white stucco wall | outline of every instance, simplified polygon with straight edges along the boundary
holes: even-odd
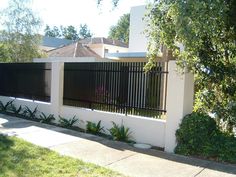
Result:
[[[143,34],[146,27],[146,25],[143,19],[146,9],[144,5],[142,6],[140,6],[132,7],[130,13],[130,25],[129,44],[129,52],[146,52],[147,50],[147,39],[145,36],[145,34]]]
[[[45,102],[35,101],[27,99],[16,98],[12,97],[0,96],[0,101],[4,103],[5,104],[9,101],[14,100],[13,104],[18,108],[20,105],[23,109],[26,106],[32,110],[34,110],[37,106],[38,113],[38,117],[41,112],[42,112],[46,114],[50,114],[51,112],[51,103]]]
[[[145,143],[153,145],[153,146],[164,147],[165,139],[165,129],[166,121],[164,120],[149,118],[134,116],[126,116],[122,114],[106,112],[103,111],[93,110],[83,108],[79,108],[68,106],[62,106],[61,109],[61,115],[65,117],[71,118],[75,115],[80,120],[78,126],[84,129],[86,128],[86,125],[87,121],[91,121],[96,123],[101,120],[102,127],[103,126],[107,133],[109,132],[106,130],[112,127],[112,121],[119,125],[123,122],[124,126],[129,128],[132,133],[131,134],[131,138],[135,141],[141,143]]]
[[[99,55],[99,56],[103,58],[105,55],[104,51],[106,50],[104,49],[108,49],[108,53],[116,53],[118,50],[120,53],[124,52],[128,52],[128,48],[124,47],[117,46],[113,45],[103,44],[89,44],[89,48]]]

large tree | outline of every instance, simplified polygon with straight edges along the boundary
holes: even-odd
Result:
[[[123,42],[128,43],[129,41],[129,34],[130,18],[130,14],[123,14],[125,15],[121,16],[117,24],[117,25],[111,27],[109,32],[109,36],[108,37],[112,39],[119,40]]]
[[[2,18],[1,20],[3,29],[0,33],[0,61],[9,62],[20,62],[31,61],[35,57],[40,57],[41,54],[39,50],[40,38],[37,34],[41,24],[40,20],[35,14],[30,7],[30,0],[9,0],[8,7],[0,12]]]
[[[159,51],[161,45],[165,45],[172,50],[177,59],[178,63],[181,68],[186,67],[195,74],[197,90],[195,101],[195,110],[206,112],[212,112],[219,122],[224,122],[227,126],[227,130],[231,131],[232,127],[236,125],[236,39],[236,0],[216,0],[212,1],[198,0],[188,0],[184,1],[180,0],[159,0],[151,4],[147,16],[148,26],[147,31],[149,38],[149,63],[146,68],[147,70],[153,66],[156,55]],[[180,51],[179,47],[180,43],[184,46],[184,50]]]
[[[89,29],[87,25],[88,24],[81,24],[79,30],[79,32],[74,26],[70,25],[65,27],[64,26],[56,27],[58,26],[53,26],[51,30],[50,26],[46,25],[46,27],[44,31],[45,34],[43,35],[50,37],[55,37],[62,38],[60,37],[67,39],[76,41],[75,40],[83,39],[87,38],[92,37],[92,34]]]

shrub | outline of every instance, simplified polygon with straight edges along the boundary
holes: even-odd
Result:
[[[226,133],[218,132],[212,139],[211,143],[208,144],[210,145],[206,148],[205,152],[206,152],[205,156],[208,157],[213,158],[219,161],[226,161],[232,163],[236,163],[236,138],[233,136]]]
[[[131,133],[129,128],[124,127],[123,122],[121,126],[117,125],[116,123],[112,122],[113,126],[110,130],[109,128],[109,131],[113,138],[115,140],[127,142],[129,141],[129,137]]]
[[[68,128],[73,127],[73,125],[79,120],[75,118],[77,116],[75,116],[71,119],[67,119],[63,117],[59,116],[59,122],[62,127]]]
[[[211,137],[212,137],[217,129],[216,122],[212,118],[207,115],[199,113],[192,113],[192,114],[185,116],[182,121],[179,128],[176,132],[176,136],[178,144],[176,148],[177,153],[181,152],[181,154],[189,155],[196,154],[201,154],[203,151],[204,147],[206,143],[210,142]]]
[[[42,112],[41,113],[40,118],[40,122],[45,123],[50,123],[54,120],[55,120],[54,116],[55,115],[51,114],[47,116]]]
[[[87,122],[86,128],[87,132],[94,134],[98,134],[102,132],[104,127],[101,126],[101,119],[97,124],[92,122],[88,121]]]
[[[177,153],[185,155],[201,156],[202,157],[213,159],[220,161],[225,161],[233,163],[236,163],[236,138],[233,136],[226,133],[221,132],[219,128],[218,128],[214,119],[205,114],[199,113],[192,113],[192,114],[185,116],[182,121],[179,128],[176,132],[177,144],[175,151]]]

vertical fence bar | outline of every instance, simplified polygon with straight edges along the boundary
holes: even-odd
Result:
[[[65,88],[65,104],[72,104],[82,107],[86,107],[105,111],[121,113],[126,115],[128,114],[139,115],[149,117],[157,117],[159,113],[165,112],[166,94],[167,83],[166,85],[167,76],[166,63],[156,63],[156,65],[149,73],[145,74],[143,70],[145,63],[137,62],[126,63],[122,62],[110,62],[106,63],[103,62],[99,63],[74,63],[69,65],[70,72],[65,71],[65,78],[71,81],[64,81],[67,85]]]

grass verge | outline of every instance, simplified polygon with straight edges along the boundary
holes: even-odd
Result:
[[[84,177],[121,177],[122,175],[105,168],[90,163],[86,163],[80,160],[79,160],[64,156],[62,156],[55,152],[47,149],[46,148],[42,148],[27,142],[16,137],[9,137],[0,135],[0,177],[77,177],[75,176]]]

